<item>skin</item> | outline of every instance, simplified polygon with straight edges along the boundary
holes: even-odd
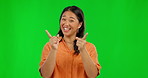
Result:
[[[71,50],[73,49],[73,42],[76,38],[77,42],[76,45],[77,45],[80,52],[80,53],[84,67],[86,73],[89,78],[95,78],[97,76],[98,72],[97,68],[95,64],[92,60],[86,49],[85,45],[86,43],[86,38],[88,34],[88,33],[85,34],[83,38],[80,38],[76,37],[77,30],[81,27],[82,23],[78,21],[78,20],[75,14],[70,11],[65,11],[67,12],[64,12],[61,19],[60,24],[61,29],[64,35],[64,37],[63,37],[66,43]],[[50,39],[50,41],[51,49],[47,59],[43,65],[42,64],[41,70],[42,76],[45,78],[50,78],[53,72],[55,65],[56,55],[59,43],[58,35],[56,36],[51,36],[51,35],[46,29],[46,32],[47,34]],[[64,29],[65,27],[70,29],[67,33],[67,30],[65,33]]]

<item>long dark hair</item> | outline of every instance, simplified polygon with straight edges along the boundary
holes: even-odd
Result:
[[[83,12],[79,7],[75,6],[69,6],[65,8],[64,9],[61,14],[59,22],[60,22],[61,19],[64,12],[66,11],[70,11],[74,13],[76,15],[79,22],[82,22],[82,25],[79,29],[76,35],[76,37],[82,38],[84,35],[85,25],[84,20],[84,16]],[[78,46],[76,44],[77,40],[74,40],[74,45],[73,45],[75,52],[73,53],[78,55],[80,52],[78,49]],[[64,35],[61,29],[61,27],[58,33],[60,37],[61,35],[63,39]]]

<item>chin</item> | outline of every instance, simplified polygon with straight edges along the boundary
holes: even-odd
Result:
[[[67,37],[71,35],[67,33],[63,33],[65,37],[66,35]]]

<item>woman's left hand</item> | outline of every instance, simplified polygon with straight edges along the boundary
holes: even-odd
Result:
[[[87,32],[83,37],[84,38],[80,38],[76,37],[77,42],[76,43],[77,47],[78,45],[78,50],[80,50],[80,51],[85,49],[86,39],[86,38],[88,34]]]

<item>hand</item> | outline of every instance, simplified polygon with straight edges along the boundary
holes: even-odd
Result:
[[[78,45],[78,50],[82,50],[85,49],[86,39],[86,38],[88,34],[87,32],[83,37],[84,38],[80,38],[76,37],[77,42],[76,43],[77,47]]]
[[[61,40],[57,39],[59,38],[59,33],[57,36],[53,36],[47,31],[49,30],[45,30],[47,34],[50,39],[50,41],[49,41],[52,49],[55,50],[59,49],[58,48],[59,42]]]

